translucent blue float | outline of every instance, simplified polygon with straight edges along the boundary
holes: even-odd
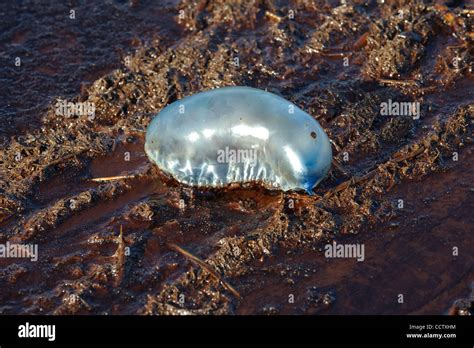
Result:
[[[164,172],[183,184],[201,187],[221,187],[235,183],[245,184],[257,181],[269,189],[292,190],[303,190],[311,194],[313,189],[327,174],[332,162],[332,151],[328,137],[317,121],[308,114],[290,102],[274,94],[258,89],[246,87],[225,87],[199,93],[174,102],[163,109],[152,121],[147,129],[145,148],[147,156]]]

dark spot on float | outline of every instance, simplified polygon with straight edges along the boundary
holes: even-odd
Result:
[[[312,131],[311,133],[311,137],[314,139],[318,138],[317,137],[317,136],[316,132]]]

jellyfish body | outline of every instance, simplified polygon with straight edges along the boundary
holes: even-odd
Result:
[[[145,148],[147,156],[164,172],[184,184],[201,187],[220,187],[235,183],[259,182],[269,189],[294,190],[304,190],[309,193],[326,176],[332,161],[332,151],[328,137],[317,121],[308,114],[290,102],[272,93],[249,87],[225,87],[199,93],[174,102],[163,109],[152,121],[147,129]]]

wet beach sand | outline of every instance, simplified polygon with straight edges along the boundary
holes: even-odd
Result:
[[[0,243],[38,244],[38,261],[0,257],[0,314],[466,314],[472,311],[474,271],[474,179],[472,135],[474,108],[473,49],[474,35],[474,7],[466,3],[403,1],[348,1],[346,6],[337,1],[231,1],[112,1],[62,5],[42,3],[4,4],[0,14],[1,20],[0,161]],[[198,190],[183,186],[162,175],[144,156],[144,131],[153,116],[171,102],[203,90],[240,84],[265,89],[292,101],[319,121],[333,143],[334,164],[327,178],[315,189],[315,196],[266,190],[256,185],[218,190]],[[365,260],[325,257],[324,247],[331,243],[364,244]],[[58,116],[55,105],[58,98],[95,105],[94,119],[86,115]],[[381,104],[390,101],[420,103],[420,117],[381,114]]]

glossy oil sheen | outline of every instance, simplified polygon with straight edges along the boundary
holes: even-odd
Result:
[[[265,187],[285,190],[304,190],[309,193],[326,175],[330,167],[332,159],[331,145],[327,136],[317,121],[308,114],[290,102],[274,94],[258,89],[246,87],[226,87],[199,93],[174,102],[163,109],[152,121],[148,127],[146,135],[145,151],[151,161],[157,164],[160,169],[182,183],[193,186],[219,187],[234,183],[261,182]]]

